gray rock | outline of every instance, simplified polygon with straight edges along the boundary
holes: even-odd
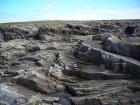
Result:
[[[15,80],[17,84],[24,86],[35,91],[40,92],[44,94],[47,93],[45,94],[50,93],[54,93],[55,91],[55,85],[54,87],[53,83],[45,81],[45,80],[39,78],[35,75],[28,74],[30,75],[26,75],[25,77],[20,77]]]
[[[0,105],[10,105],[8,102],[0,101]]]
[[[139,41],[134,41],[139,39],[137,38],[136,37],[132,39],[133,38],[124,39],[120,39],[114,36],[110,36],[110,37],[104,39],[102,43],[103,44],[103,48],[107,51],[118,54],[134,58],[140,60],[140,55],[139,57],[140,49],[140,45]]]
[[[86,96],[82,97],[77,97],[71,98],[72,103],[75,105],[102,105],[102,103],[100,99],[97,99],[91,96]]]
[[[47,98],[43,98],[42,101],[42,102],[47,103],[52,103],[50,104],[54,103],[58,103],[60,100],[60,98],[59,97],[45,97]]]
[[[28,101],[28,99],[24,97],[17,97],[15,101],[16,101],[17,105],[22,105],[27,103]]]
[[[133,37],[134,32],[135,34],[136,26],[127,26],[125,29],[125,34],[129,37]]]
[[[71,105],[70,99],[69,101],[67,98],[61,98],[60,101],[61,105]]]
[[[4,36],[0,28],[0,43],[4,42]]]
[[[80,44],[79,45],[79,46],[77,46],[75,51],[73,52],[77,52],[77,53],[76,57],[84,61],[92,62],[93,63],[97,65],[105,64],[107,68],[108,69],[113,71],[114,72],[119,72],[133,75],[134,76],[140,76],[138,75],[140,72],[140,62],[136,60],[122,56],[107,52],[100,49],[99,49],[92,47],[89,46],[89,50],[86,52],[82,52],[78,49],[82,48],[80,46],[83,46],[84,43]],[[114,66],[115,63],[115,68]]]
[[[132,85],[134,86],[130,86],[126,87],[128,88],[134,92],[140,92],[140,86],[138,85]]]

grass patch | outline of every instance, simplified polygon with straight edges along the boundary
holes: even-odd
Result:
[[[0,23],[0,28],[8,28],[13,24],[10,23]]]

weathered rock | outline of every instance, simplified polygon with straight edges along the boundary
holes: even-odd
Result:
[[[83,65],[83,67],[78,67],[77,65],[75,69],[72,65],[72,68],[69,67],[68,69],[67,65],[64,71],[63,71],[66,75],[75,76],[76,76],[83,79],[89,79],[87,80],[94,79],[119,79],[128,78],[129,76],[124,74],[116,73],[114,73],[108,70],[105,70],[105,68],[103,68],[96,66],[94,66],[90,65],[92,66]]]
[[[60,100],[60,98],[58,97],[45,97],[47,98],[43,98],[42,101],[45,103],[50,103],[50,104],[54,103],[58,103]]]
[[[26,50],[30,52],[40,51],[40,47],[38,46],[27,46]]]
[[[86,70],[84,71],[79,71],[78,75],[80,78],[87,79],[121,79],[125,78],[124,79],[129,77],[123,74],[114,73],[104,72],[97,71],[91,70]]]
[[[56,90],[59,91],[64,91],[65,89],[65,85],[61,84],[56,84]]]
[[[7,102],[6,102],[0,101],[0,105],[11,105]]]
[[[22,104],[37,104],[60,105],[101,105],[116,105],[120,104],[125,105],[139,105],[140,96],[139,91],[139,84],[134,84],[135,80],[131,80],[131,78],[127,78],[127,74],[130,74],[135,77],[139,75],[139,61],[130,58],[107,52],[102,49],[102,41],[110,34],[119,38],[113,43],[121,44],[120,40],[124,41],[123,42],[122,47],[121,54],[125,51],[130,52],[128,49],[129,48],[134,50],[132,52],[134,56],[138,50],[137,47],[133,47],[139,45],[140,38],[136,37],[132,37],[126,38],[125,31],[126,26],[133,26],[133,24],[137,26],[134,32],[129,32],[134,36],[139,36],[139,22],[132,21],[132,23],[127,21],[109,21],[93,22],[95,21],[82,22],[78,22],[74,23],[74,22],[67,24],[59,22],[53,23],[53,22],[29,24],[15,23],[11,24],[6,27],[0,26],[0,73],[0,83],[5,83],[0,85],[0,103],[2,100],[3,103],[8,102],[7,104],[14,105],[18,103]],[[112,45],[116,48],[115,51],[121,49],[116,45]],[[74,56],[72,55],[71,50],[74,46]],[[25,97],[28,99],[28,103],[25,103],[26,99],[23,98]],[[75,44],[80,41],[79,45],[75,46]],[[83,41],[87,43],[88,44],[84,44]],[[133,45],[129,46],[127,44]]]
[[[84,99],[88,98],[88,97],[92,97],[89,99],[93,98],[91,99],[100,99],[102,104],[103,105],[112,105],[116,104],[123,103],[123,105],[127,104],[130,105],[128,104],[132,105],[131,104],[130,102],[134,103],[138,103],[139,98],[137,97],[139,97],[139,93],[137,92],[133,93],[126,87],[130,85],[130,84],[133,85],[135,84],[131,81],[127,80],[95,80],[97,81],[94,80],[90,81],[80,81],[74,84],[69,84],[69,91],[70,91],[72,95],[77,96],[75,97],[72,98],[77,98],[78,96],[78,100],[79,98],[83,99],[83,100],[80,101],[84,102]],[[84,105],[81,103],[77,104],[80,105]]]
[[[9,75],[9,77],[14,77],[20,74],[16,71],[14,70],[8,70],[4,72],[5,75]]]
[[[45,40],[45,35],[48,35],[48,27],[47,29],[44,25],[44,27],[40,27],[37,33],[36,34],[35,39],[40,40]]]
[[[79,72],[78,73],[79,69],[79,68],[76,63],[69,63],[71,64],[67,64],[64,71],[63,72],[68,75],[77,76]]]
[[[15,100],[18,105],[25,104],[28,102],[28,99],[24,97],[17,97],[16,100]]]
[[[75,105],[102,105],[101,100],[99,99],[94,98],[96,97],[89,96],[85,96],[83,97],[77,97],[71,98],[72,103]]]
[[[47,93],[45,94],[50,93],[54,93],[55,92],[55,88],[54,84],[45,80],[39,78],[35,75],[26,75],[25,77],[21,77],[16,79],[16,83],[20,85],[24,86],[38,92],[40,92],[44,94]]]
[[[14,39],[27,39],[32,36],[33,36],[35,35],[31,35],[30,32],[21,28],[21,29],[17,27],[12,27],[4,29],[4,40],[7,41]]]
[[[76,47],[74,51],[74,55],[78,58],[85,61],[94,63],[94,64],[98,65],[105,64],[107,68],[107,69],[111,70],[115,72],[119,72],[133,75],[134,76],[138,76],[138,75],[140,72],[140,62],[136,60],[122,56],[114,54],[104,51],[103,50],[88,46],[89,48],[86,52],[82,52],[81,50],[81,46],[87,46],[87,44],[81,43],[80,42],[79,46]]]
[[[133,37],[134,35],[133,36],[134,32],[135,34],[136,26],[127,26],[125,29],[125,34],[129,37]]]
[[[14,70],[10,69],[12,70],[7,70],[3,72],[0,73],[2,77],[15,77],[19,75],[24,75],[25,74],[25,70],[21,69],[22,70],[18,70],[14,69],[16,70],[12,69]]]
[[[0,43],[4,42],[4,36],[0,28]]]
[[[134,85],[132,86],[128,86],[128,88],[134,92],[140,92],[140,86],[138,85]]]
[[[69,99],[65,98],[61,98],[60,101],[61,105],[71,105],[71,101]]]
[[[136,38],[136,37],[132,39],[131,38],[125,39],[127,40],[123,39],[120,39],[114,36],[110,36],[110,37],[104,39],[103,43],[102,41],[103,47],[106,51],[107,51],[118,54],[134,58],[140,60],[139,54],[140,52],[140,44],[138,38]]]
[[[108,94],[107,93],[110,94],[109,96],[110,98],[111,96],[111,94],[110,93],[114,93],[112,92],[117,93],[117,92],[120,93],[118,92],[122,93],[120,92],[124,90],[122,89],[126,90],[126,95],[128,92],[127,86],[131,84],[131,81],[123,80],[117,79],[119,80],[96,80],[82,81],[75,83],[67,85],[68,87],[69,92],[73,95],[76,96],[80,97],[78,96],[93,95],[95,97],[99,96],[99,97],[103,95],[103,96],[107,96],[104,94]],[[124,87],[126,88],[123,88]]]

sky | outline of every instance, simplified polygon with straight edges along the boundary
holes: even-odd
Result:
[[[29,21],[49,20],[101,20],[120,19],[140,19],[140,0],[0,0],[0,23],[10,22]]]

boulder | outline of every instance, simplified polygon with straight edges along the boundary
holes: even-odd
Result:
[[[24,86],[35,91],[40,92],[44,94],[54,93],[55,91],[55,87],[53,83],[49,82],[46,80],[44,80],[40,78],[35,75],[32,75],[30,74],[23,77],[20,77],[15,80],[16,83],[20,85]]]

